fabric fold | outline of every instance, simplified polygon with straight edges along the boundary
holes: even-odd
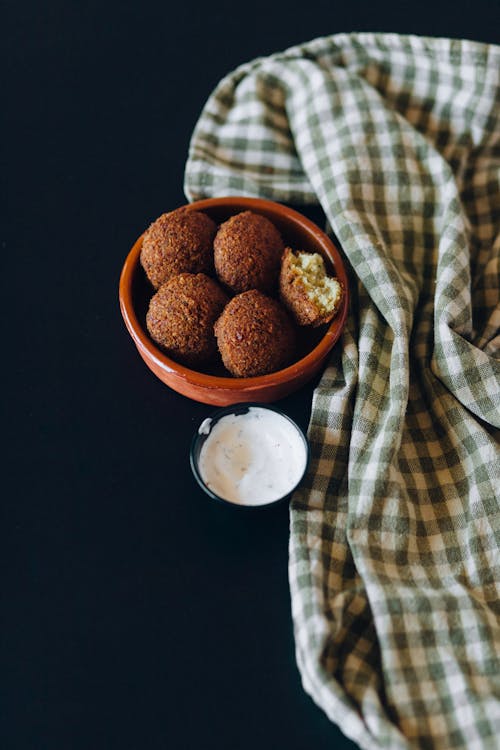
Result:
[[[246,64],[226,77],[211,95],[193,132],[184,186],[189,199],[234,194],[258,196],[296,205],[320,205],[351,269],[353,299],[345,331],[313,396],[309,435],[312,458],[306,481],[291,504],[289,572],[297,661],[305,689],[343,731],[363,748],[493,748],[500,735],[500,434],[500,48],[467,41],[398,36],[393,34],[341,34],[325,37]]]

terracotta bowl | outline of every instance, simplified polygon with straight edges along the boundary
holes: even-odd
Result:
[[[265,375],[246,378],[232,378],[220,364],[199,372],[173,361],[149,337],[145,322],[149,301],[154,292],[144,273],[139,261],[142,244],[142,236],[135,242],[123,266],[119,286],[120,309],[126,326],[142,358],[154,374],[172,389],[191,399],[208,404],[224,406],[242,402],[272,402],[288,395],[299,388],[315,376],[325,364],[326,358],[342,332],[347,314],[349,297],[347,274],[339,252],[329,237],[311,221],[299,213],[281,204],[266,200],[241,197],[223,197],[201,200],[188,205],[189,210],[203,211],[219,224],[235,214],[248,210],[264,215],[278,228],[286,244],[295,249],[320,253],[324,258],[328,271],[335,274],[344,287],[344,295],[339,312],[330,324],[314,329],[300,328],[298,334],[299,342],[296,361],[284,369]]]

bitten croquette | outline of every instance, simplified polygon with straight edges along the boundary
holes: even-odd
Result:
[[[213,242],[217,229],[215,222],[204,213],[183,207],[164,214],[151,224],[144,234],[140,260],[146,274],[153,287],[157,289],[171,278],[181,273],[209,273],[213,268]]]
[[[295,352],[295,330],[286,312],[280,303],[257,290],[251,290],[233,297],[224,309],[215,326],[215,334],[224,365],[235,377],[246,377],[267,374],[289,364]]]
[[[338,311],[343,295],[342,284],[335,278],[327,275],[323,259],[318,253],[296,252],[286,247],[282,260],[280,275],[280,299],[297,323],[302,326],[307,325],[314,327],[330,322]]]
[[[273,224],[265,217],[250,211],[244,211],[232,217],[221,225],[214,239],[214,261],[216,273],[220,281],[236,294],[252,289],[268,292],[277,287],[281,257],[284,247],[284,243],[279,232]]]
[[[160,288],[151,299],[146,318],[147,328],[152,338],[174,359],[188,365],[195,365],[209,361],[217,352],[217,345],[214,333],[214,324],[229,299],[218,283],[204,274],[195,274],[183,273],[172,278],[164,284]]]

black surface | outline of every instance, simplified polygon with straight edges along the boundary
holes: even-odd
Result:
[[[303,692],[295,663],[287,577],[288,514],[285,505],[262,513],[242,514],[209,502],[191,476],[187,455],[193,430],[212,409],[171,392],[152,375],[139,358],[119,315],[117,296],[119,271],[132,241],[159,214],[184,202],[182,180],[189,139],[202,105],[220,78],[243,62],[325,34],[355,30],[380,30],[460,37],[498,42],[498,2],[360,3],[248,4],[85,2],[15,3],[10,0],[2,4],[2,224],[4,456],[0,745],[4,750],[93,748],[291,750],[353,747]],[[279,404],[305,428],[310,406],[311,386]]]

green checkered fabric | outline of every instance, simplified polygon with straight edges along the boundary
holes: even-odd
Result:
[[[257,196],[292,204],[320,204],[351,268],[352,305],[347,327],[314,394],[309,432],[313,455],[307,479],[292,501],[289,570],[297,659],[305,689],[343,731],[363,748],[500,748],[500,232],[500,48],[472,42],[381,34],[342,34],[320,39],[244,65],[223,80],[208,101],[193,133],[184,185],[189,198],[235,194]]]

